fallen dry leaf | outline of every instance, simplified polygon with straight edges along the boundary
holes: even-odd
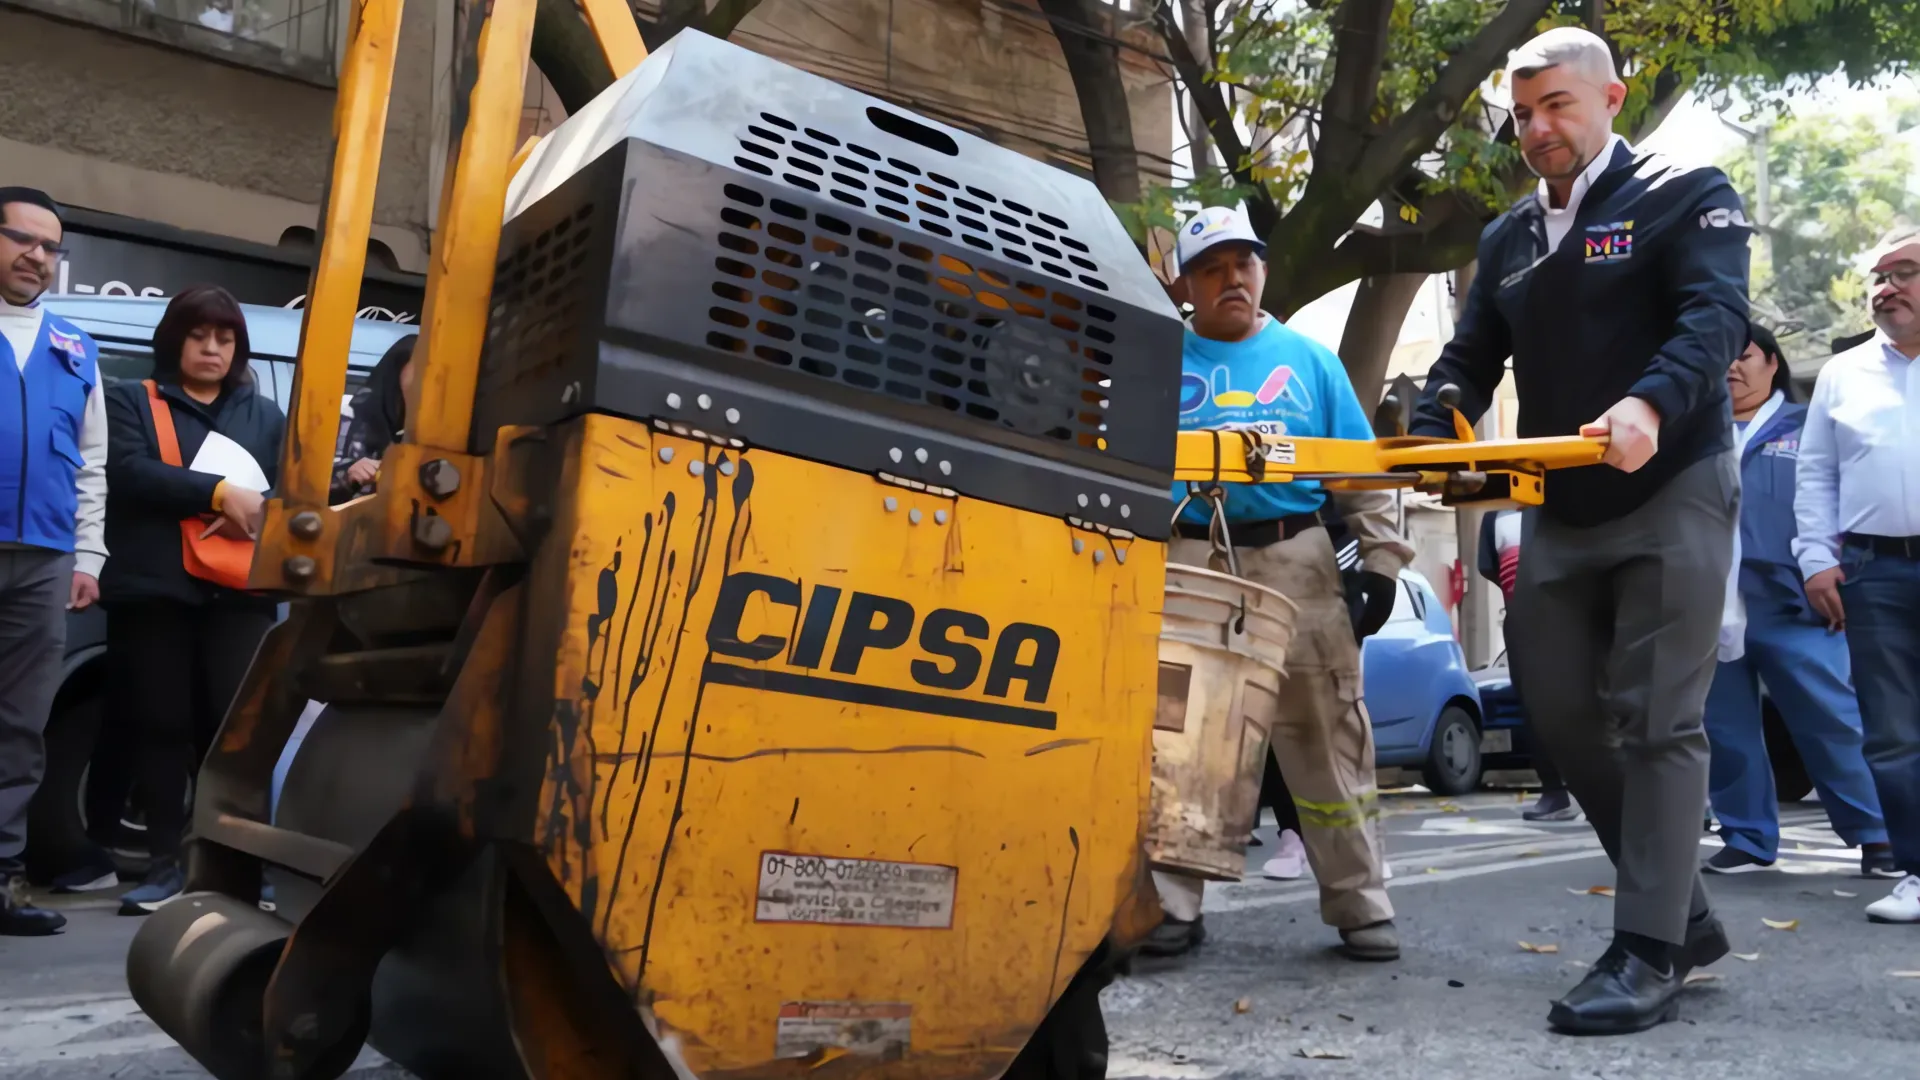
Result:
[[[1329,1060],[1345,1060],[1350,1059],[1351,1055],[1347,1053],[1319,1048],[1313,1048],[1301,1047],[1295,1051],[1295,1056],[1306,1059]]]
[[[1798,918],[1785,921],[1763,918],[1763,923],[1770,928],[1783,931],[1796,931],[1799,924]]]
[[[1430,874],[1439,873],[1438,868],[1430,866],[1425,868],[1425,873]]]
[[[1519,853],[1519,857],[1524,858],[1528,858],[1541,856],[1543,853],[1538,850],[1527,850]]]
[[[1464,812],[1462,808],[1456,804],[1448,803],[1441,803],[1438,808],[1441,812],[1450,813],[1459,813]]]
[[[1691,985],[1713,981],[1718,981],[1723,977],[1715,973],[1696,971],[1688,974],[1683,981],[1683,985]]]
[[[1251,1003],[1249,998],[1241,998],[1235,1001],[1233,1008],[1236,1014],[1247,1014],[1251,1009]]]
[[[1747,953],[1740,953],[1736,952],[1731,954],[1737,959],[1748,962],[1757,961],[1761,955],[1759,952]]]
[[[1857,898],[1858,894],[1854,892],[1851,892],[1835,889],[1832,895],[1842,898]]]
[[[1521,949],[1530,953],[1543,954],[1557,954],[1560,947],[1556,944],[1535,944],[1523,940],[1516,942]]]

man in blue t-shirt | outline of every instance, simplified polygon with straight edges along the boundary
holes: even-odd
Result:
[[[1335,492],[1338,514],[1326,505],[1329,492],[1315,481],[1222,486],[1226,533],[1243,577],[1274,589],[1293,601],[1299,612],[1277,714],[1270,718],[1273,752],[1300,813],[1308,862],[1320,884],[1322,918],[1341,933],[1345,953],[1358,959],[1391,960],[1400,955],[1378,839],[1372,729],[1361,700],[1360,654],[1327,524],[1341,520],[1360,542],[1365,599],[1358,637],[1375,631],[1391,612],[1399,572],[1413,555],[1395,527],[1392,496],[1383,492]],[[1279,435],[1372,440],[1372,428],[1338,358],[1258,308],[1265,281],[1264,246],[1241,211],[1208,207],[1182,226],[1178,239],[1176,296],[1194,308],[1184,340],[1180,403],[1182,428],[1238,428]],[[1202,940],[1199,879],[1155,871],[1167,919],[1143,948],[1157,956],[1184,953]],[[1202,489],[1183,508],[1169,552],[1171,562],[1227,570],[1224,552],[1208,537],[1215,506]],[[1176,502],[1191,493],[1184,483],[1175,489]]]

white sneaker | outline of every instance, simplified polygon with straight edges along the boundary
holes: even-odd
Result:
[[[1290,829],[1282,832],[1278,838],[1276,855],[1265,862],[1262,871],[1265,877],[1276,880],[1297,880],[1309,873],[1303,841],[1297,833]]]
[[[1867,906],[1866,911],[1869,921],[1881,923],[1920,923],[1920,876],[1910,874],[1894,886],[1890,895]]]

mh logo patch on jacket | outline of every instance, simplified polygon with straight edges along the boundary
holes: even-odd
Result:
[[[1625,261],[1632,256],[1634,221],[1628,221],[1588,226],[1584,240],[1584,261],[1588,263]]]

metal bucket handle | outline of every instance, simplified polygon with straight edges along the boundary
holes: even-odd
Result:
[[[1237,578],[1241,576],[1225,513],[1222,471],[1221,432],[1216,432],[1213,441],[1213,476],[1203,490],[1202,482],[1190,481],[1187,485],[1187,492],[1173,511],[1172,522],[1176,524],[1187,506],[1197,495],[1204,497],[1211,506],[1208,537],[1213,550],[1224,557],[1230,575]],[[1261,453],[1261,441],[1251,432],[1236,429],[1233,433],[1242,441],[1245,471],[1258,483],[1264,475],[1265,460]],[[1227,643],[1230,647],[1246,637],[1247,597],[1242,592],[1235,616],[1226,624]]]

